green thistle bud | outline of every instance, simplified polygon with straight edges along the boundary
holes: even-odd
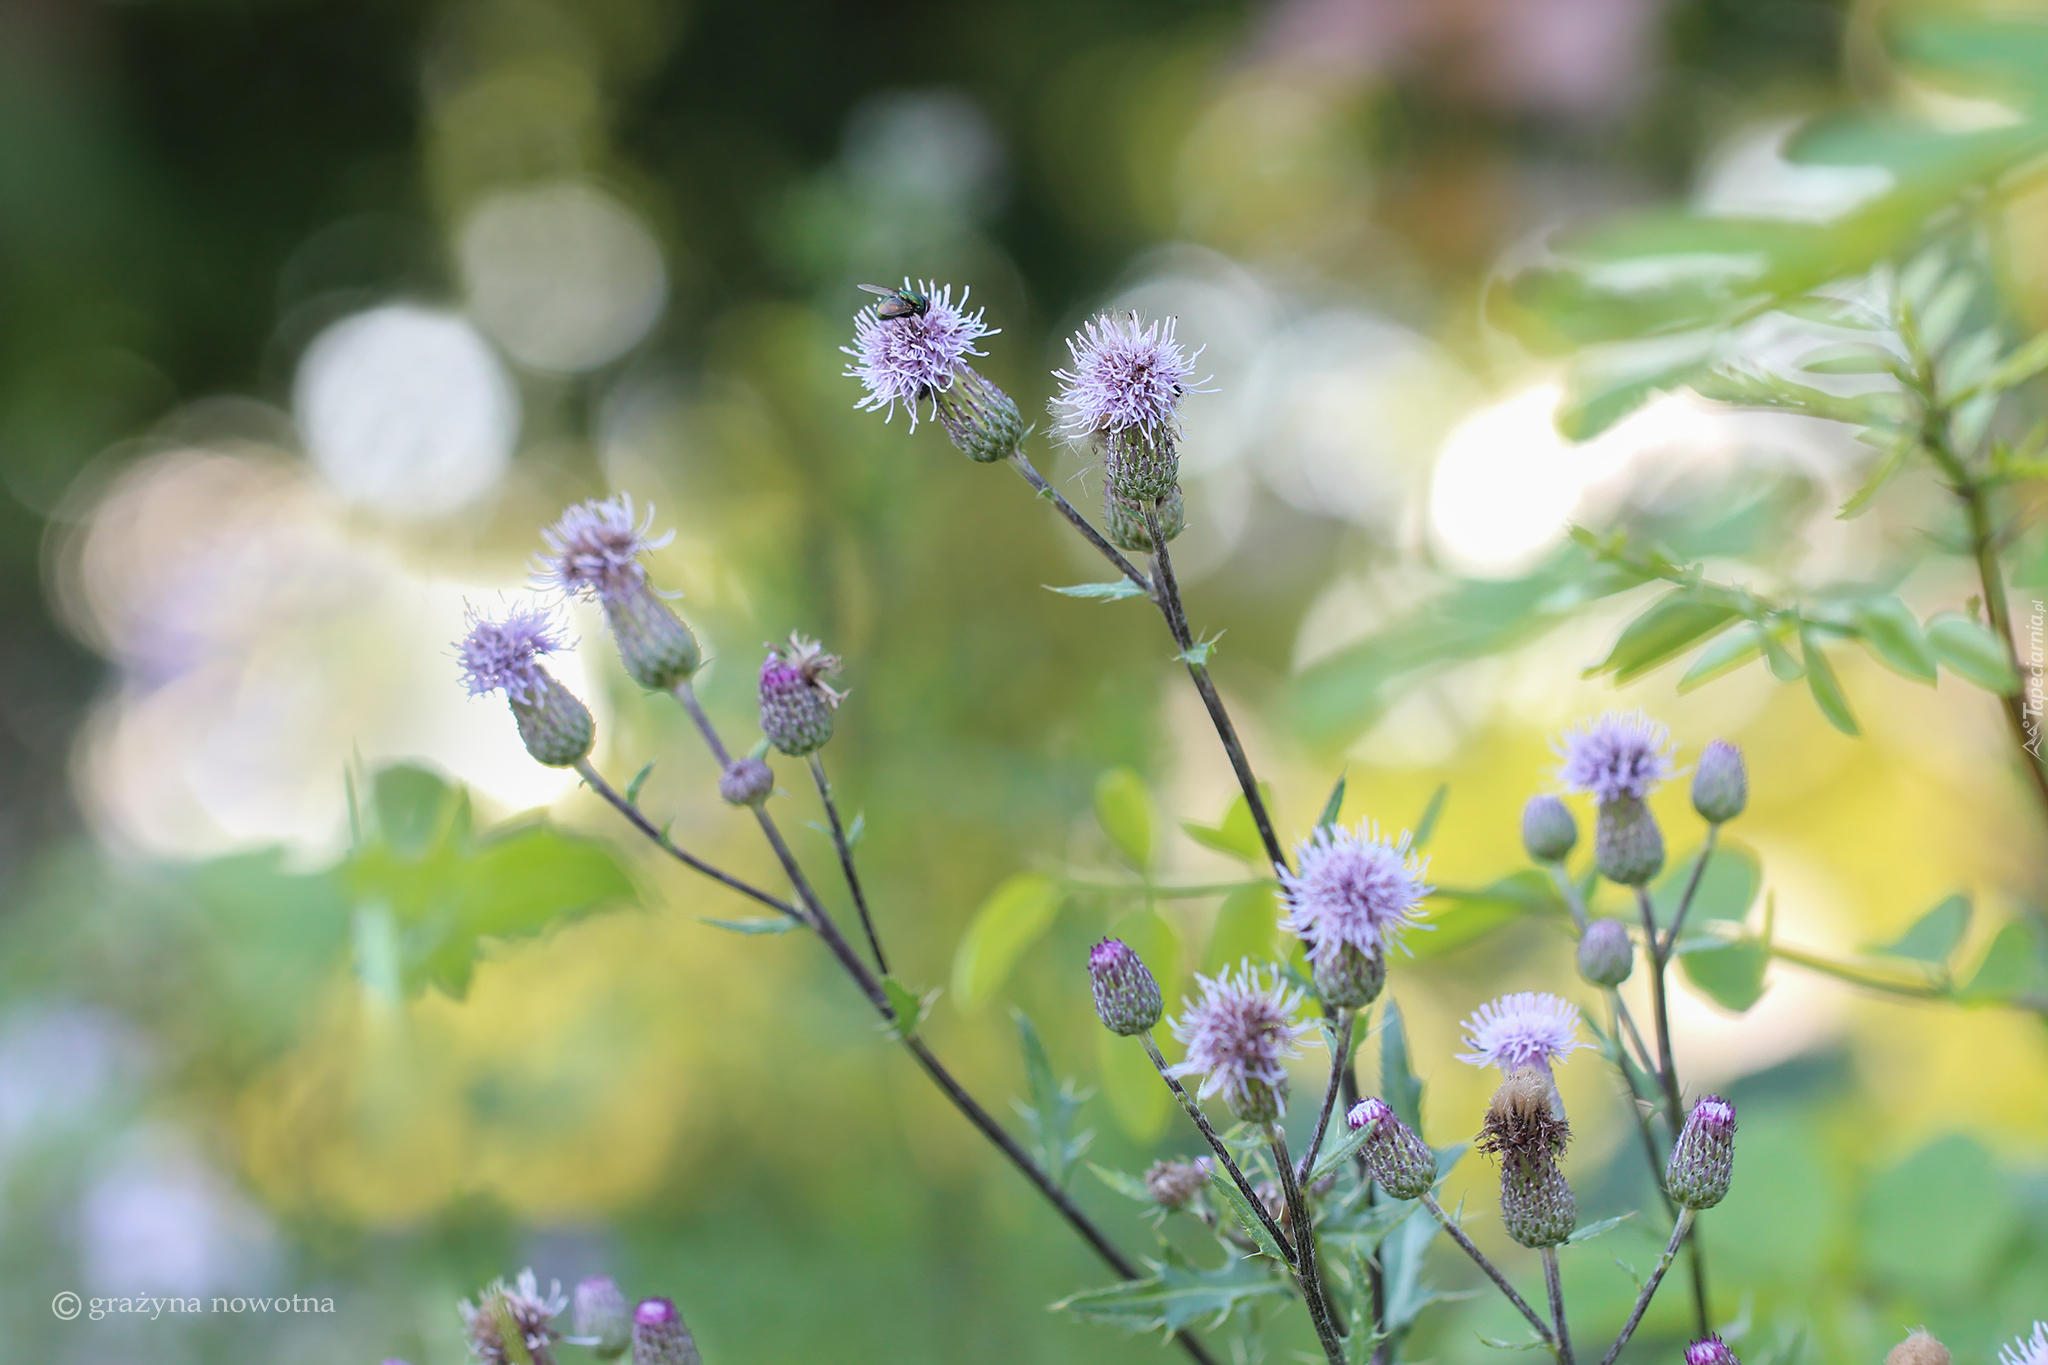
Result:
[[[1719,738],[1707,744],[1694,777],[1691,794],[1695,809],[1703,818],[1716,825],[1732,820],[1745,809],[1747,797],[1747,781],[1745,764],[1740,748]]]
[[[1105,487],[1104,534],[1109,541],[1120,549],[1134,553],[1150,553],[1153,548],[1143,504],[1127,501]],[[1156,510],[1163,536],[1170,542],[1185,530],[1184,500],[1177,483]]]
[[[1436,1156],[1423,1140],[1396,1115],[1382,1098],[1369,1097],[1353,1107],[1346,1119],[1353,1132],[1375,1124],[1375,1130],[1360,1149],[1373,1179],[1389,1194],[1398,1199],[1418,1199],[1431,1190],[1436,1180]]]
[[[759,806],[773,793],[774,777],[772,770],[763,760],[751,757],[742,757],[731,761],[719,779],[719,791],[722,799],[733,806]]]
[[[1156,1026],[1163,1013],[1163,995],[1156,979],[1134,950],[1120,939],[1108,938],[1097,943],[1090,949],[1089,972],[1096,1009],[1104,1025],[1119,1036],[1131,1036],[1146,1033]]]
[[[1386,977],[1385,953],[1378,949],[1366,952],[1347,942],[1325,961],[1312,963],[1312,977],[1318,997],[1328,1006],[1355,1009],[1370,1004],[1382,991]]]
[[[1731,1182],[1733,1147],[1736,1119],[1733,1106],[1717,1095],[1706,1095],[1695,1105],[1674,1144],[1667,1169],[1666,1186],[1672,1200],[1695,1211],[1712,1207],[1724,1198]]]
[[[665,1298],[650,1298],[641,1301],[634,1311],[632,1337],[632,1365],[701,1365],[701,1357],[690,1332],[670,1300]]]
[[[1640,799],[1625,796],[1600,804],[1596,826],[1596,863],[1601,875],[1622,886],[1642,886],[1652,880],[1664,866],[1665,848],[1660,829],[1647,807]]]
[[[612,1360],[623,1354],[631,1344],[633,1323],[632,1311],[618,1285],[610,1277],[587,1278],[577,1285],[573,1295],[572,1325],[574,1335],[589,1342],[592,1353],[602,1360]]]
[[[594,721],[588,709],[544,670],[537,670],[537,685],[528,695],[538,694],[537,702],[516,696],[509,698],[523,744],[534,759],[548,766],[572,767],[588,756],[594,744]]]
[[[621,590],[604,595],[601,600],[627,673],[642,686],[652,691],[668,691],[694,674],[702,664],[701,648],[688,626],[644,581],[631,581]]]
[[[1101,452],[1106,485],[1113,494],[1133,504],[1168,498],[1177,487],[1178,466],[1177,437],[1171,425],[1164,424],[1151,428],[1135,426],[1098,432],[1097,445]]]
[[[1510,1152],[1503,1154],[1500,1199],[1503,1226],[1518,1244],[1534,1249],[1556,1246],[1569,1238],[1576,1225],[1576,1203],[1573,1191],[1554,1158],[1540,1149],[1526,1152]]]
[[[1552,794],[1538,794],[1529,799],[1523,810],[1521,830],[1525,849],[1533,860],[1546,863],[1562,861],[1572,850],[1578,840],[1578,828],[1570,811],[1561,799]]]
[[[1591,983],[1605,987],[1618,986],[1631,975],[1633,964],[1633,943],[1626,926],[1618,919],[1600,918],[1589,924],[1580,941],[1577,952],[1577,966],[1582,977]]]
[[[1025,434],[1018,408],[1007,394],[972,368],[963,366],[954,376],[950,385],[931,392],[936,418],[955,446],[976,462],[991,463],[1006,459],[1017,451]]]

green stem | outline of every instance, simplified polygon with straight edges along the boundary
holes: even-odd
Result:
[[[1354,1016],[1352,1010],[1339,1008],[1337,1012],[1339,1044],[1331,1059],[1331,1074],[1310,1144],[1300,1163],[1299,1178],[1305,1180],[1313,1168],[1326,1134],[1328,1124],[1340,1090],[1343,1073],[1347,1068],[1354,1025]]]
[[[1157,1071],[1217,1156],[1245,1199],[1282,1252],[1291,1267],[1298,1257],[1291,1240],[1272,1217],[1264,1202],[1236,1162],[1198,1104],[1176,1077],[1170,1074],[1167,1063],[1149,1033],[1139,1035]]]
[[[819,756],[813,752],[809,760],[809,766],[826,812],[832,836],[844,875],[854,900],[859,918],[879,971],[884,976],[890,975],[890,970],[873,923],[862,885],[857,872],[851,845],[844,830],[830,784]]]
[[[1486,1275],[1538,1333],[1546,1344],[1555,1345],[1556,1337],[1551,1327],[1512,1286],[1505,1276],[1444,1211],[1432,1193],[1425,1192],[1419,1201],[1437,1220],[1451,1238]]]
[[[1667,1107],[1667,1121],[1674,1144],[1683,1127],[1684,1117],[1670,1032],[1667,975],[1668,957],[1656,951],[1658,934],[1653,905],[1646,888],[1639,885],[1635,889],[1647,941],[1651,945],[1652,973],[1650,978],[1659,1061],[1658,1073]],[[1703,1252],[1695,1239],[1691,1245],[1689,1261],[1699,1333],[1703,1337],[1709,1334],[1711,1317]],[[1692,1222],[1683,1220],[1689,1231]]]
[[[1295,1270],[1312,1322],[1330,1365],[1347,1365],[1342,1341],[1319,1271],[1313,1220],[1306,1199],[1296,1178],[1283,1131],[1277,1123],[1267,1123],[1267,1137],[1296,1234]]]
[[[1693,1224],[1695,1215],[1691,1208],[1681,1210],[1670,1239],[1651,1275],[1639,1293],[1629,1318],[1616,1340],[1599,1365],[1612,1365],[1638,1326],[1650,1302]]]
[[[1717,845],[1720,828],[1718,823],[1710,823],[1707,833],[1670,926],[1659,945],[1653,933],[1651,944],[1660,972],[1663,964],[1670,960],[1682,925],[1702,881],[1704,870]]]
[[[1546,1246],[1541,1251],[1551,1312],[1556,1331],[1555,1348],[1559,1365],[1575,1365],[1568,1328],[1555,1246]]]

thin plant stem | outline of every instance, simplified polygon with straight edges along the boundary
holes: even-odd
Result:
[[[1682,1128],[1684,1119],[1670,1032],[1667,982],[1668,959],[1653,951],[1658,938],[1653,905],[1646,888],[1640,885],[1635,888],[1646,937],[1653,950],[1652,971],[1650,978],[1659,1061],[1658,1073],[1667,1106],[1667,1121],[1674,1143]],[[1710,1332],[1710,1310],[1703,1251],[1694,1239],[1689,1260],[1699,1332],[1703,1337]],[[1684,1223],[1689,1230],[1693,1220],[1687,1219]]]
[[[1694,1210],[1685,1207],[1680,1212],[1671,1237],[1650,1276],[1640,1291],[1628,1319],[1616,1340],[1602,1359],[1599,1365],[1612,1365],[1636,1329],[1677,1253],[1682,1242],[1687,1238],[1694,1221]]]
[[[854,950],[818,901],[771,819],[758,807],[754,809],[765,835],[813,914],[808,922],[867,1000],[927,1075],[962,1115],[1012,1163],[1111,1269],[1125,1281],[1141,1278],[1141,1269],[1125,1257],[1079,1206],[964,1088],[914,1032],[915,1021],[900,1019],[884,988]],[[711,753],[724,766],[730,762],[727,750],[687,681],[677,685],[676,695],[693,718]],[[1187,1330],[1176,1330],[1172,1338],[1197,1365],[1220,1365],[1206,1347]],[[665,844],[658,831],[622,802],[614,801],[642,832]]]
[[[1676,1217],[1676,1208],[1664,1187],[1664,1163],[1658,1152],[1634,1074],[1630,1070],[1620,1034],[1620,1020],[1625,1010],[1617,990],[1609,987],[1608,994],[1614,1023],[1609,1031],[1616,1045],[1615,1065],[1628,1091],[1629,1102],[1641,1140],[1652,1183],[1670,1216]],[[1628,1026],[1631,1032],[1635,1030],[1631,1021]]]
[[[1504,1274],[1471,1240],[1457,1223],[1443,1209],[1432,1193],[1425,1192],[1419,1201],[1439,1222],[1449,1236],[1482,1271],[1523,1316],[1547,1344],[1555,1345],[1556,1337],[1551,1327],[1543,1318],[1513,1287]]]
[[[1343,1343],[1320,1276],[1312,1217],[1300,1184],[1296,1179],[1284,1134],[1278,1124],[1268,1122],[1267,1137],[1296,1234],[1295,1271],[1315,1330],[1331,1365],[1346,1365]]]
[[[1279,1247],[1291,1267],[1297,1262],[1297,1253],[1292,1242],[1267,1209],[1264,1202],[1230,1153],[1198,1104],[1177,1078],[1169,1073],[1168,1064],[1148,1032],[1138,1035],[1157,1070],[1221,1162],[1223,1166],[1268,1233]]]
[[[1305,1181],[1318,1156],[1340,1088],[1343,1072],[1347,1070],[1355,1015],[1350,1009],[1338,1008],[1339,1045],[1331,1060],[1331,1074],[1310,1144],[1301,1160],[1298,1177]]]
[[[1551,1312],[1556,1331],[1555,1350],[1560,1365],[1574,1365],[1574,1361],[1555,1246],[1547,1246],[1541,1252]]]
[[[1653,935],[1649,947],[1659,968],[1671,958],[1680,930],[1702,880],[1705,867],[1716,849],[1720,828],[1719,823],[1709,823],[1707,833],[1670,926],[1659,942]]]
[[[1205,663],[1194,654],[1194,642],[1159,519],[1157,503],[1147,505],[1144,511],[1158,582],[1158,604],[1181,651],[1182,660],[1205,706],[1228,757],[1271,864],[1279,874],[1289,871],[1289,866],[1274,829],[1267,807],[1232,721],[1210,677]]]
[[[808,923],[804,914],[788,903],[700,859],[678,846],[650,822],[643,813],[610,785],[586,758],[576,762],[575,769],[590,788],[615,808],[663,851],[692,869],[800,923]]]
[[[1372,1332],[1376,1341],[1370,1365],[1389,1365],[1393,1346],[1386,1329],[1386,1308],[1383,1270],[1376,1256],[1365,1259]],[[1357,1105],[1361,1097],[1355,1071],[1348,1061],[1341,1070],[1339,1078],[1341,1098],[1347,1115]],[[1361,1149],[1354,1158],[1369,1203],[1377,1205],[1380,1193],[1373,1178],[1365,1152]]]
[[[1123,575],[1150,598],[1155,591],[1150,580],[1119,551],[1039,473],[1020,449],[1009,457],[1010,463],[1039,496],[1052,502],[1066,520]]]
[[[1582,935],[1588,924],[1588,912],[1578,887],[1570,878],[1561,859],[1545,863],[1552,881],[1573,919],[1576,928]]]
[[[1636,1058],[1643,1071],[1652,1075],[1657,1074],[1657,1065],[1652,1061],[1650,1052],[1626,1004],[1615,989],[1613,997],[1620,1024],[1632,1042]]]
[[[809,766],[826,813],[843,872],[854,900],[861,924],[880,973],[885,976],[890,975],[890,970],[873,923],[862,885],[857,872],[851,845],[846,835],[832,791],[831,785],[819,756],[814,752],[809,758]]]

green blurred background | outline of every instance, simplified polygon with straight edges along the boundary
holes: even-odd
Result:
[[[1009,1008],[1029,1010],[1058,1068],[1091,1089],[1092,1158],[1127,1170],[1194,1146],[1087,1011],[1080,952],[1111,924],[1166,937],[1175,981],[1272,931],[1199,897],[1146,905],[1089,811],[1100,773],[1130,767],[1157,811],[1154,877],[1199,884],[1243,875],[1176,825],[1222,818],[1233,788],[1205,722],[1143,607],[1048,594],[1101,573],[1008,472],[969,465],[934,431],[856,414],[841,354],[861,281],[950,280],[990,310],[989,373],[1037,412],[1071,326],[1111,302],[1177,315],[1218,390],[1189,400],[1182,572],[1198,627],[1225,631],[1214,664],[1291,838],[1348,772],[1347,816],[1406,826],[1449,784],[1431,851],[1439,883],[1480,887],[1520,867],[1515,814],[1550,775],[1549,735],[1609,705],[1644,706],[1672,723],[1686,762],[1716,734],[1746,745],[1756,796],[1740,827],[1783,937],[1836,954],[1888,941],[1951,892],[1976,898],[1959,971],[2007,924],[2039,924],[2044,846],[1989,697],[1948,677],[1930,691],[1844,657],[1864,735],[1847,738],[1757,667],[1680,696],[1669,668],[1624,689],[1580,676],[1651,593],[1587,594],[1563,525],[1629,526],[1760,583],[1883,578],[1924,612],[1968,596],[1967,565],[1921,540],[1934,484],[1925,477],[1856,523],[1831,518],[1870,457],[1834,426],[1662,396],[1583,446],[1556,435],[1564,361],[1486,311],[1489,285],[1541,258],[1554,228],[1651,204],[1811,223],[1872,191],[1868,168],[1796,166],[1781,153],[1797,120],[1861,105],[1967,128],[2004,126],[1988,95],[1916,78],[1889,40],[1914,9],[1776,0],[1041,0],[947,5],[635,0],[17,0],[0,10],[0,566],[0,1335],[24,1362],[458,1362],[457,1297],[519,1266],[675,1296],[711,1362],[1140,1361],[1163,1348],[1045,1311],[1105,1274],[882,1036],[814,943],[708,928],[745,905],[643,855],[584,791],[526,759],[503,707],[461,696],[450,651],[464,608],[520,590],[539,528],[571,500],[628,489],[680,532],[651,562],[716,656],[702,691],[730,734],[747,733],[759,644],[802,628],[845,656],[852,694],[827,757],[847,804],[865,812],[868,883],[904,979],[939,986],[932,1041],[999,1114],[1023,1083]],[[1692,1088],[1721,1087],[1744,1108],[1735,1195],[1704,1220],[1720,1320],[1745,1326],[1745,1360],[1869,1361],[1923,1320],[1972,1361],[2048,1312],[2048,1035],[2036,1013],[1879,999],[1780,963],[1745,1013],[1683,989],[1677,1043]],[[1475,1128],[1488,1078],[1456,1061],[1457,1021],[1496,990],[1576,987],[1555,921],[1500,915],[1393,974],[1439,1145]],[[637,694],[585,615],[566,676],[600,716],[599,764],[621,784],[652,757],[644,798],[693,849],[771,879],[674,708]],[[1587,1216],[1634,1207],[1649,1195],[1611,1076],[1589,1052],[1563,1072]],[[956,977],[955,944],[989,892],[1022,871],[1090,882],[1002,969]],[[2048,201],[2023,190],[1981,208],[2006,326],[2048,321]],[[322,1295],[334,1313],[57,1321],[51,1295]],[[1617,1322],[1660,1234],[1630,1225],[1566,1258],[1587,1321]],[[1476,1361],[1513,1320],[1481,1297],[1432,1308],[1407,1357]],[[800,854],[830,868],[801,770],[781,774]],[[1626,1358],[1672,1359],[1687,1323],[1670,1294]],[[1137,1212],[1083,1170],[1078,1197],[1141,1249]],[[1040,442],[1037,459],[1079,503],[1100,496],[1083,459]],[[1451,1177],[1493,1248],[1488,1170],[1473,1157]],[[1662,805],[1675,854],[1698,840],[1678,788]],[[1272,1360],[1310,1343],[1297,1313],[1275,1332]],[[1439,1245],[1442,1288],[1474,1277]]]

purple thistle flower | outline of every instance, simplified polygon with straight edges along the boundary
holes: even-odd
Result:
[[[1603,805],[1626,799],[1643,800],[1674,773],[1668,727],[1638,711],[1626,713],[1609,712],[1564,734],[1555,748],[1564,761],[1557,776],[1569,791],[1592,794]]]
[[[1549,993],[1521,992],[1508,994],[1482,1005],[1462,1026],[1472,1052],[1458,1055],[1458,1059],[1477,1066],[1497,1065],[1504,1071],[1566,1059],[1572,1050],[1590,1045],[1576,1039],[1581,1015],[1574,1004]]]
[[[839,348],[853,360],[842,373],[861,382],[867,393],[856,405],[861,410],[883,410],[888,421],[899,403],[907,410],[913,432],[919,419],[918,404],[930,401],[936,410],[936,394],[950,388],[958,374],[967,369],[967,358],[985,354],[975,346],[976,341],[999,332],[986,326],[982,310],[965,311],[969,290],[964,290],[958,307],[950,299],[950,288],[922,280],[915,291],[929,298],[924,313],[884,320],[872,304],[856,313],[854,346]]]
[[[1684,1354],[1685,1365],[1741,1365],[1732,1350],[1717,1333],[1690,1344]]]
[[[512,1358],[502,1331],[508,1325],[517,1333],[532,1365],[554,1365],[551,1344],[561,1336],[552,1321],[568,1306],[557,1281],[546,1296],[540,1294],[533,1270],[522,1270],[510,1288],[500,1278],[484,1288],[474,1305],[465,1300],[457,1306],[474,1356],[486,1365],[507,1365]]]
[[[840,658],[824,651],[820,643],[793,633],[785,651],[771,645],[759,675],[758,694],[761,729],[779,751],[798,758],[815,752],[830,739],[834,728],[834,712],[846,695],[822,680],[840,671]]]
[[[651,504],[636,522],[630,493],[621,493],[614,499],[586,501],[567,508],[557,522],[540,533],[548,552],[535,559],[533,585],[539,589],[612,604],[645,584],[645,571],[638,561],[642,554],[665,547],[674,539],[674,530],[650,538],[655,511]]]
[[[1736,1114],[1733,1106],[1719,1095],[1705,1095],[1692,1109],[1670,1153],[1666,1176],[1666,1190],[1677,1203],[1696,1210],[1713,1207],[1725,1197],[1731,1181]]]
[[[666,1298],[649,1298],[641,1301],[634,1310],[631,1348],[633,1365],[701,1365],[701,1357],[690,1332],[678,1313],[672,1301]]]
[[[471,697],[503,692],[513,701],[539,706],[547,690],[547,677],[538,660],[566,647],[549,612],[537,604],[523,603],[512,606],[501,620],[489,620],[472,607],[466,610],[467,630],[456,646],[465,685]]]
[[[1202,994],[1199,1002],[1183,1000],[1184,1012],[1172,1025],[1173,1035],[1187,1046],[1186,1059],[1168,1070],[1171,1076],[1203,1076],[1198,1096],[1205,1098],[1221,1090],[1240,1116],[1263,1122],[1284,1113],[1285,1059],[1299,1054],[1295,1042],[1311,1028],[1292,1021],[1304,998],[1300,990],[1284,985],[1276,968],[1260,973],[1247,960],[1215,977],[1196,977]]]
[[[1072,435],[1140,429],[1149,434],[1174,428],[1179,402],[1186,393],[1205,391],[1192,382],[1193,361],[1202,351],[1186,356],[1174,335],[1177,320],[1169,318],[1142,325],[1134,312],[1099,314],[1068,340],[1073,369],[1054,372],[1063,384],[1054,406],[1062,414],[1061,429]]]
[[[2010,1344],[2001,1348],[1999,1357],[2000,1365],[2048,1365],[2048,1322],[2034,1321],[2032,1338],[2018,1337]]]
[[[1382,952],[1419,920],[1417,909],[1433,888],[1421,879],[1427,862],[1410,851],[1410,836],[1405,830],[1396,841],[1383,839],[1376,824],[1364,822],[1355,829],[1321,827],[1295,849],[1299,871],[1279,874],[1290,906],[1279,927],[1305,940],[1311,962],[1321,967],[1333,966],[1347,945],[1368,956]]]

